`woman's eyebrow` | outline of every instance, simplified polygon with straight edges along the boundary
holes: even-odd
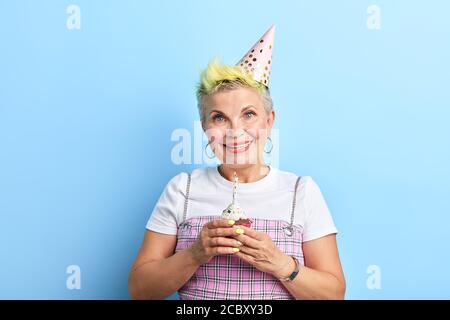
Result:
[[[223,114],[223,112],[222,111],[213,109],[214,110],[212,110],[208,113],[211,114],[214,112]]]
[[[249,109],[254,108],[256,107],[253,105],[248,105],[243,108],[242,108],[241,112],[243,112]],[[226,114],[222,111],[215,109],[211,110],[210,109],[209,115],[210,115],[214,112],[219,113],[224,115]]]
[[[252,105],[248,105],[242,109],[241,112],[243,112],[251,108],[256,108]]]

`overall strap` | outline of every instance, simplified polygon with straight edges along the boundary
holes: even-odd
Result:
[[[190,188],[191,180],[191,174],[187,172],[188,176],[186,187],[185,198],[183,213],[183,218],[182,223],[184,223],[186,219],[187,213],[188,201]]]
[[[301,176],[299,176],[296,181],[294,192],[294,195],[292,203],[292,207],[290,223],[290,229],[292,230],[294,223],[295,210],[296,204],[296,198],[298,186],[301,179]]]

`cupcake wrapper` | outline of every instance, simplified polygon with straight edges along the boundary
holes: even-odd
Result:
[[[249,219],[242,219],[237,221],[236,221],[235,225],[241,225],[245,226],[249,228],[251,227],[252,221]]]

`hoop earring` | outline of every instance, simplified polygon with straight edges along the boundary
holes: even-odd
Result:
[[[268,136],[267,140],[270,141],[270,149],[271,150],[267,151],[265,149],[264,147],[264,152],[268,154],[270,154],[273,148],[273,143],[271,138],[269,137]]]
[[[214,155],[210,156],[207,151],[207,147],[211,144],[210,143],[209,141],[205,148],[205,153],[207,157],[207,158],[212,159],[215,157],[214,151],[212,148],[213,154]]]

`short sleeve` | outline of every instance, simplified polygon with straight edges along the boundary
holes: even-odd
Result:
[[[184,204],[184,195],[183,186],[186,182],[185,173],[181,173],[171,179],[160,196],[145,227],[150,230],[165,234],[176,235],[180,219],[182,219],[182,210],[181,205]]]
[[[305,193],[306,217],[303,240],[304,242],[320,238],[327,235],[336,233],[338,232],[331,215],[325,200],[319,187],[313,179],[309,177],[306,182],[305,189],[306,187]]]

